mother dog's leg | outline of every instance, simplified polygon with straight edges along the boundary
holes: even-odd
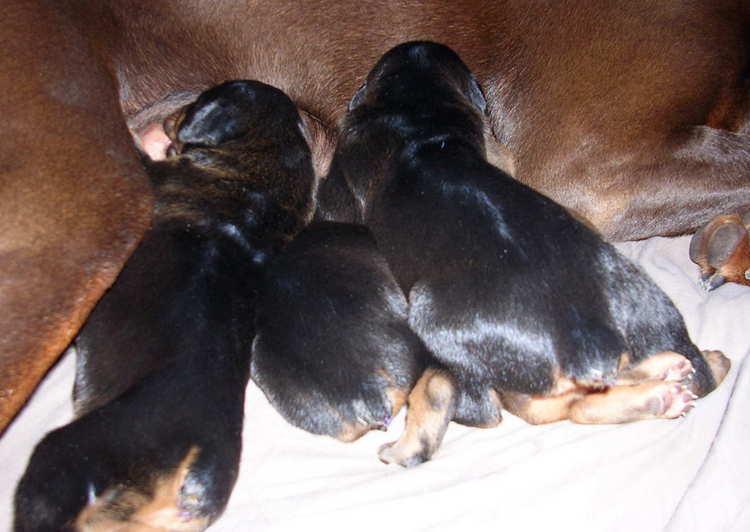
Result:
[[[750,286],[750,237],[747,233],[750,229],[750,212],[745,212],[742,216],[738,213],[727,214],[717,216],[693,235],[690,245],[690,259],[700,267],[702,284],[708,290],[714,289],[726,282],[733,282]]]
[[[3,141],[0,147],[0,260],[0,383],[0,432],[28,398],[37,383],[72,338],[102,292],[110,285],[150,220],[151,202],[147,181],[120,113],[114,83],[86,42],[65,15],[43,3],[12,0],[4,5],[0,36],[3,52],[0,56],[0,114],[3,118]]]

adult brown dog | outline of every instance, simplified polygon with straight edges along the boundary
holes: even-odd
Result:
[[[413,3],[351,0],[299,3],[286,1],[209,3],[190,0],[145,3],[133,0],[7,0],[0,25],[3,142],[0,146],[0,377],[0,428],[6,425],[77,330],[105,289],[110,285],[149,224],[152,200],[132,137],[154,154],[154,125],[209,86],[226,79],[253,78],[273,84],[288,93],[316,127],[314,149],[321,169],[330,155],[336,122],[372,64],[391,46],[411,38],[445,42],[463,56],[486,90],[494,137],[512,152],[517,177],[586,217],[610,239],[633,239],[690,232],[719,213],[739,211],[750,204],[750,140],[748,136],[748,11],[745,3],[729,0],[645,3],[581,0],[535,3],[516,0]]]

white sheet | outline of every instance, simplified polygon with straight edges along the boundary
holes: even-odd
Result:
[[[702,348],[721,349],[734,363],[724,383],[681,420],[650,421],[618,426],[579,426],[564,422],[534,428],[507,414],[500,428],[484,430],[451,425],[442,447],[432,461],[410,470],[381,464],[375,455],[380,444],[395,439],[403,425],[403,413],[386,433],[371,433],[351,445],[307,434],[286,424],[251,383],[246,402],[245,444],[240,477],[227,510],[211,531],[410,531],[575,530],[579,532],[627,531],[702,532],[750,530],[750,457],[750,418],[744,409],[750,406],[750,375],[745,362],[750,349],[750,288],[730,284],[708,294],[697,285],[697,268],[687,259],[689,237],[622,244],[617,247],[644,267],[682,310],[695,343]],[[10,529],[13,490],[33,447],[45,432],[71,419],[69,399],[74,368],[73,357],[67,355],[49,375],[28,406],[0,442],[0,530]]]

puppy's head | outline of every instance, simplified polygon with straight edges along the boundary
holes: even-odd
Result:
[[[350,101],[349,110],[353,111],[363,105],[396,107],[407,106],[413,107],[422,104],[432,105],[437,98],[452,99],[457,96],[474,106],[479,113],[484,114],[486,106],[485,98],[473,75],[460,58],[451,48],[441,44],[425,41],[411,41],[397,46],[386,53],[378,62],[369,74],[366,81]]]
[[[176,115],[169,117],[165,123],[165,131],[172,141],[174,153],[179,154],[196,147],[203,148],[214,148],[225,146],[230,149],[234,146],[238,149],[240,145],[251,144],[257,139],[270,139],[287,136],[290,131],[296,131],[305,136],[304,126],[293,102],[281,91],[269,85],[257,81],[239,80],[225,82],[202,93],[196,101],[180,110]]]
[[[444,45],[427,41],[412,41],[396,46],[385,54],[370,72],[365,83],[358,90],[349,104],[348,126],[365,122],[380,110],[387,112],[413,110],[425,117],[421,122],[431,122],[438,112],[449,127],[457,126],[465,133],[475,133],[477,142],[484,145],[483,150],[488,161],[513,176],[515,170],[513,157],[509,151],[498,143],[492,134],[489,123],[485,118],[486,104],[485,96],[474,76],[455,51]]]
[[[204,206],[211,204],[213,219],[219,210],[239,212],[237,204],[244,201],[247,208],[261,204],[274,205],[299,220],[307,220],[312,216],[317,180],[313,170],[306,129],[295,105],[285,93],[269,85],[256,81],[239,80],[222,83],[203,92],[196,100],[165,121],[163,128],[172,141],[170,157],[150,166],[151,181],[164,199],[160,204],[180,213],[187,212],[183,204]],[[167,211],[162,208],[162,219]]]

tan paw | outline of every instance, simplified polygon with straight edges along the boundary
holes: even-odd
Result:
[[[680,382],[685,380],[691,376],[695,371],[690,361],[684,356],[674,352],[668,351],[648,357],[633,367],[620,372],[617,381],[617,385],[630,385],[642,382],[653,381]]]
[[[684,415],[694,406],[697,396],[691,392],[685,385],[678,383],[673,383],[666,382],[656,384],[652,389],[644,404],[646,411],[651,417],[658,418],[673,419]]]
[[[406,468],[416,466],[430,459],[430,453],[421,446],[411,446],[403,445],[400,441],[385,444],[381,446],[378,452],[378,456],[381,461],[386,464],[396,464]]]

